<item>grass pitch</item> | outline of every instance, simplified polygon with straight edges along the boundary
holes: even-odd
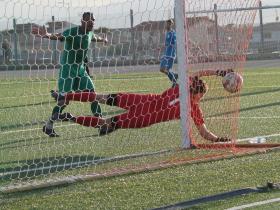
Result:
[[[63,136],[54,139],[46,137],[41,130],[43,121],[47,119],[54,104],[48,93],[51,88],[55,87],[55,78],[42,79],[8,78],[1,80],[0,89],[1,100],[0,107],[0,173],[9,173],[0,178],[0,187],[10,183],[12,179],[29,180],[36,176],[38,180],[57,176],[79,174],[96,173],[120,167],[143,165],[143,163],[153,163],[179,157],[194,157],[212,152],[196,150],[179,153],[168,153],[152,156],[92,165],[84,167],[90,162],[104,158],[136,153],[159,151],[169,149],[176,149],[180,144],[179,121],[173,121],[159,124],[146,128],[134,130],[119,130],[106,137],[98,137],[96,129],[79,126],[68,123],[57,123],[56,129]],[[276,151],[270,153],[205,163],[188,165],[151,172],[75,184],[68,186],[0,196],[1,209],[148,209],[240,188],[263,185],[268,181],[279,182],[280,153]],[[238,139],[257,136],[267,136],[267,142],[280,143],[278,126],[280,122],[279,100],[280,96],[280,73],[278,67],[268,69],[247,69],[244,73],[244,86],[241,93],[240,101],[241,105],[240,110]],[[150,93],[148,92],[160,93],[169,86],[168,80],[159,73],[150,73],[142,74],[133,73],[129,74],[111,75],[110,77],[96,76],[95,82],[98,92],[123,91]],[[253,194],[201,205],[193,209],[223,209],[256,201],[279,197],[279,191],[273,191],[268,193]],[[217,129],[216,132],[223,132],[218,129],[217,122],[224,120],[223,110],[213,109],[208,108],[207,103],[218,104],[222,99],[214,92],[210,92],[205,99],[204,111],[207,123],[211,129]],[[66,109],[76,114],[90,114],[89,104],[74,103]],[[122,111],[104,105],[103,110],[106,115],[111,116]],[[31,172],[18,174],[13,172],[18,170],[35,169]],[[48,170],[34,170],[44,167]],[[86,164],[74,165],[70,163],[82,163]],[[273,204],[271,210],[278,204]]]

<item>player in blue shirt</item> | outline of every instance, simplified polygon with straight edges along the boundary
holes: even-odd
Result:
[[[160,63],[160,72],[166,74],[172,83],[172,86],[175,86],[178,76],[177,74],[171,71],[173,66],[174,61],[176,56],[176,33],[172,28],[172,27],[174,24],[173,20],[170,19],[166,21],[166,28],[165,47],[164,54],[161,58]]]

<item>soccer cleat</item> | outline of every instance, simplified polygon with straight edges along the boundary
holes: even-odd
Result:
[[[103,115],[100,113],[96,113],[92,115],[95,117],[102,118]]]
[[[45,126],[43,126],[43,132],[49,136],[50,137],[59,137],[59,135],[53,130],[55,129],[50,129]]]
[[[172,84],[172,88],[175,88],[177,84],[178,83],[174,82]]]
[[[178,74],[176,73],[174,73],[174,78],[172,82],[172,88],[176,87],[178,78]]]
[[[55,101],[65,100],[65,97],[64,96],[59,94],[57,91],[53,90],[50,91],[52,97],[56,100]]]
[[[57,100],[58,94],[58,92],[54,90],[51,90],[50,92],[52,97],[56,100]]]
[[[59,113],[58,120],[65,121],[75,121],[76,119],[71,113],[66,112],[66,113],[60,114]]]
[[[178,74],[176,73],[174,73],[174,77],[177,82],[178,79]]]
[[[99,136],[103,136],[108,134],[116,130],[116,128],[108,125],[106,124],[102,126],[101,127],[99,130]]]

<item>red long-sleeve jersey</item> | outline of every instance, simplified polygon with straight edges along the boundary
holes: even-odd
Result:
[[[172,120],[181,118],[180,117],[179,92],[178,84],[175,88],[171,88],[165,91],[161,94],[139,94],[123,93],[117,94],[115,105],[122,108],[127,110],[127,112],[114,117],[116,124],[118,128],[140,128],[149,126],[153,124]],[[190,101],[191,109],[191,115],[196,125],[203,125],[204,121],[202,112],[198,104],[191,102]]]
[[[153,124],[172,120],[179,119],[180,117],[179,90],[178,84],[175,88],[171,88],[165,91],[161,94],[143,94],[123,93],[113,94],[109,96],[113,96],[113,103],[108,104],[119,107],[127,110],[127,112],[113,117],[113,120],[117,128],[140,128],[149,126]],[[70,93],[66,95],[66,100],[72,100],[85,102],[89,101],[90,102],[96,100],[96,93],[92,92],[82,92],[80,93]],[[198,104],[190,101],[191,112],[191,116],[196,126],[202,125],[204,121],[202,112]],[[81,124],[85,126],[90,126],[94,127],[98,125],[99,118],[91,116],[84,117],[80,115],[77,119],[77,123]]]

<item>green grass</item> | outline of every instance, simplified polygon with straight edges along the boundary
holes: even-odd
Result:
[[[94,160],[122,155],[158,151],[168,149],[177,149],[180,145],[180,125],[178,120],[154,125],[148,128],[129,130],[119,130],[107,136],[98,137],[96,129],[83,127],[69,123],[57,123],[56,128],[62,137],[53,139],[46,137],[41,131],[43,121],[47,119],[54,104],[48,93],[57,83],[51,78],[47,79],[13,79],[0,80],[0,173],[23,169],[53,165],[74,163],[79,161]],[[280,165],[279,161],[280,155],[279,151],[270,153],[197,164],[188,165],[150,172],[80,183],[68,186],[7,195],[0,195],[0,209],[148,209],[240,188],[263,185],[268,181],[280,182],[279,171]],[[244,71],[244,85],[240,98],[240,119],[235,119],[236,96],[227,94],[221,87],[219,78],[207,78],[210,89],[202,104],[207,126],[214,132],[220,135],[234,136],[233,126],[236,121],[239,126],[238,138],[243,138],[263,135],[278,134],[280,121],[279,109],[280,87],[279,68],[249,70]],[[36,174],[36,180],[60,176],[101,172],[123,167],[141,166],[145,163],[155,163],[177,158],[188,158],[224,152],[225,151],[195,150],[177,152],[171,152],[153,156],[129,159],[85,167],[58,168],[26,174],[19,176],[20,180],[33,180]],[[107,77],[100,75],[95,78],[95,82],[98,92],[124,91],[148,93],[160,93],[170,85],[161,73],[127,74],[111,75]],[[200,205],[192,209],[222,209],[257,201],[280,197],[280,191],[273,191],[268,193],[257,193],[216,202]],[[76,114],[90,114],[89,104],[73,103],[66,109]],[[103,105],[104,113],[109,116],[120,113],[121,110]],[[0,187],[10,183],[14,176],[7,176],[0,178]],[[267,138],[269,142],[280,143],[278,135]],[[265,205],[266,209],[273,209],[278,204]],[[199,142],[204,142],[196,133],[194,128],[194,134]]]

